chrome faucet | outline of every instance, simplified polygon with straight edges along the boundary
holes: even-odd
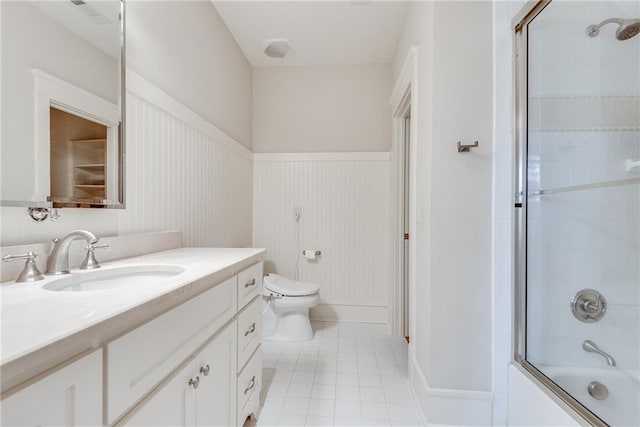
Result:
[[[99,239],[96,236],[89,232],[84,230],[74,230],[67,234],[62,240],[56,238],[52,240],[54,245],[47,261],[47,275],[57,275],[69,273],[69,263],[68,256],[70,245],[73,240],[84,238],[90,245],[97,243]]]
[[[616,366],[616,363],[612,356],[600,349],[593,341],[589,340],[585,340],[582,345],[582,347],[585,351],[595,353],[600,355],[605,358],[609,366]]]

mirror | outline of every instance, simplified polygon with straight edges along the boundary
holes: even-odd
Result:
[[[124,208],[124,0],[19,0],[15,1],[0,1],[1,37],[1,178],[0,198],[3,206]]]

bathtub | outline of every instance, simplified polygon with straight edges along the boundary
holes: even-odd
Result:
[[[640,372],[636,371],[622,370],[614,367],[608,368],[593,368],[563,367],[544,365],[537,365],[538,369],[577,400],[608,424],[612,426],[640,426]],[[597,381],[603,384],[608,388],[609,394],[605,400],[597,400],[588,393],[588,385],[593,381]]]

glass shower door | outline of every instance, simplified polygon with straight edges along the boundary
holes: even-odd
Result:
[[[527,25],[526,199],[525,203],[526,249],[526,361],[608,425],[640,425],[640,210],[640,33],[640,6],[640,2],[582,2],[553,0]]]

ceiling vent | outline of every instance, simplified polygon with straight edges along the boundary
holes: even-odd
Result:
[[[83,0],[70,0],[72,4],[78,7],[78,11],[79,10],[90,20],[94,23],[98,25],[102,25],[107,24],[111,22],[111,20],[89,5]]]
[[[263,45],[265,45],[264,51],[267,56],[274,58],[283,58],[287,56],[292,56],[293,52],[291,45],[287,39],[272,39],[263,41]]]

